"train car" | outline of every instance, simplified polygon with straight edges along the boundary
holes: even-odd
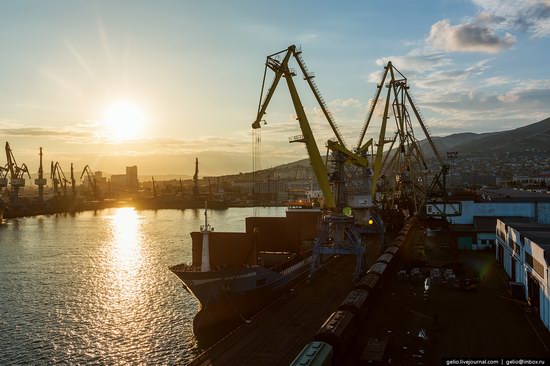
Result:
[[[364,320],[366,315],[368,303],[369,291],[364,289],[355,289],[350,292],[346,298],[340,305],[337,310],[345,310],[350,312],[354,314],[360,321]]]
[[[371,273],[375,274],[381,277],[381,279],[384,278],[387,273],[386,274],[386,270],[388,266],[386,263],[378,262],[377,262],[373,264],[367,272],[368,273],[366,274]]]
[[[371,273],[366,273],[354,287],[354,289],[361,289],[369,291],[370,297],[375,296],[377,293],[381,285],[381,278],[377,274]]]
[[[400,248],[398,246],[392,245],[386,249],[384,253],[388,253],[393,255],[396,256],[399,251]]]
[[[394,255],[389,253],[383,253],[377,260],[377,262],[384,263],[388,265],[389,266],[392,261],[392,260],[394,257]]]
[[[329,344],[324,342],[314,341],[307,344],[292,362],[289,366],[328,366],[332,365],[333,353],[333,347]]]
[[[314,340],[327,343],[333,347],[335,358],[339,358],[344,354],[347,347],[350,344],[358,329],[354,314],[348,311],[342,310],[337,310],[328,318],[318,331],[314,337]]]
[[[393,243],[395,243],[397,245],[402,246],[404,243],[406,239],[406,235],[402,234],[399,234],[394,238]]]

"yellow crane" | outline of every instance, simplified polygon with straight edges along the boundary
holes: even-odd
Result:
[[[318,148],[312,131],[294,82],[293,78],[296,74],[289,66],[289,62],[292,55],[301,65],[300,50],[299,52],[293,44],[288,49],[268,56],[266,63],[266,69],[269,68],[275,73],[275,77],[263,101],[259,107],[256,119],[252,124],[253,129],[261,128],[261,122],[279,82],[282,77],[286,80],[300,127],[303,135],[294,137],[290,142],[304,142],[316,178],[324,197],[326,207],[331,208],[335,208],[335,201],[331,190],[327,172]],[[339,141],[343,140],[332,118],[329,118],[330,123]],[[322,103],[321,107],[326,116],[332,116],[328,111],[324,103]],[[312,86],[312,76],[306,71],[305,78]],[[324,101],[318,95],[317,88],[313,88],[314,92],[318,101]],[[301,70],[308,70],[304,66]],[[279,57],[284,53],[282,59]],[[264,74],[264,84],[265,82],[265,72]],[[264,88],[262,84],[262,93]]]
[[[409,91],[410,87],[407,79],[390,61],[384,68],[373,99],[358,140],[356,150],[360,152],[373,147],[372,138],[363,144],[363,140],[370,124],[376,114],[375,110],[378,103],[384,103],[381,124],[376,145],[376,151],[373,158],[372,196],[379,192],[382,197],[376,198],[384,203],[389,207],[393,207],[398,204],[407,209],[412,216],[424,207],[427,201],[436,197],[446,197],[446,174],[448,167],[442,159],[431,137],[428,129]],[[413,117],[414,116],[425,136],[427,142],[440,166],[441,172],[434,176],[432,182],[428,184],[428,168],[419,142],[415,136],[413,129]],[[396,132],[392,138],[386,138],[388,121],[393,118],[395,122]],[[387,89],[385,98],[380,98],[383,88]],[[384,148],[389,144],[389,149]]]
[[[288,142],[301,142],[305,144],[312,168],[324,198],[324,208],[330,212],[324,215],[319,233],[313,247],[313,255],[311,275],[314,274],[319,265],[320,254],[353,254],[357,256],[356,275],[358,279],[365,269],[365,249],[360,226],[373,223],[377,215],[372,215],[373,204],[370,192],[370,172],[369,163],[364,155],[366,148],[359,154],[348,149],[331,113],[313,80],[314,76],[307,68],[301,56],[301,50],[292,45],[285,50],[267,56],[261,94],[256,118],[252,124],[253,130],[260,130],[269,104],[281,79],[286,81],[302,135],[291,137]],[[327,147],[331,152],[332,162],[336,164],[336,169],[329,173],[320,153],[293,78],[298,74],[288,65],[293,57],[300,69],[336,138],[327,142]],[[273,70],[275,76],[265,96],[263,94],[267,69]],[[355,185],[345,171],[346,166],[356,166]],[[383,234],[383,223],[376,219],[380,233]]]

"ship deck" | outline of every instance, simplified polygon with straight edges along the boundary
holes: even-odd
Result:
[[[387,352],[394,355],[393,363],[409,364],[406,358],[423,349],[426,354],[426,364],[439,364],[441,357],[549,357],[550,334],[526,303],[511,298],[504,272],[495,262],[491,253],[475,252],[460,252],[458,260],[463,263],[466,272],[479,271],[481,280],[479,288],[476,292],[461,291],[433,286],[428,296],[424,295],[423,283],[399,280],[396,275],[386,280],[381,297],[370,310],[367,320],[360,333],[349,347],[346,358],[337,364],[354,365],[359,363],[369,339],[389,337]],[[313,340],[314,335],[327,318],[339,305],[351,289],[354,265],[354,257],[343,257],[332,263],[309,286],[302,282],[291,295],[282,298],[255,317],[254,321],[239,328],[206,351],[194,361],[191,365],[288,365],[308,342]],[[415,252],[415,244],[428,242],[431,246],[430,260],[435,263],[445,263],[445,250],[440,249],[434,239],[427,238],[414,226],[405,253],[408,258]],[[375,247],[370,249],[369,265],[375,260],[377,251]],[[417,335],[420,330],[427,334],[428,340],[419,342]]]

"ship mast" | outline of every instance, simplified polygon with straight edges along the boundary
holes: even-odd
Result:
[[[208,222],[207,205],[207,201],[205,201],[205,210],[204,214],[205,218],[205,224],[200,229],[203,234],[202,249],[201,272],[206,272],[210,271],[209,247],[209,234],[212,230]]]

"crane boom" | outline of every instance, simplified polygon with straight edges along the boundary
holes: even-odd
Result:
[[[266,66],[275,72],[275,77],[262,104],[259,109],[255,120],[252,125],[253,129],[261,128],[260,124],[278,84],[282,76],[286,80],[302,134],[298,139],[291,140],[291,142],[304,142],[308,153],[313,170],[325,200],[325,206],[331,208],[335,208],[335,200],[331,189],[327,171],[321,156],[302,104],[293,80],[294,72],[290,70],[288,64],[290,57],[296,53],[296,47],[293,45],[288,48],[282,61],[278,60],[274,57],[286,51],[282,51],[267,57]]]
[[[6,142],[5,148],[7,160],[7,169],[9,170],[11,179],[23,179],[25,173],[31,178],[30,174],[25,163],[20,166],[17,165],[15,158],[8,142]]]
[[[301,55],[301,51],[293,51],[293,54],[303,74],[304,79],[306,80],[327,120],[337,139],[341,146],[346,147],[344,139],[340,132],[332,114],[328,108],[316,84],[313,79],[314,78],[314,74],[308,71],[307,67]]]

